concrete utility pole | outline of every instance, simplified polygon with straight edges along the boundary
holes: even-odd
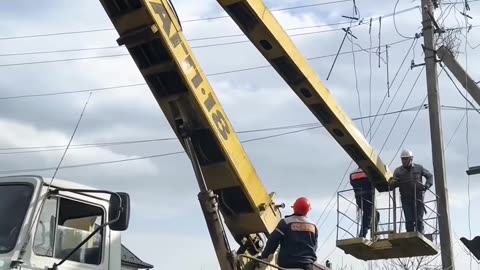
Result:
[[[439,221],[442,267],[442,269],[454,270],[454,264],[451,240],[448,199],[448,194],[445,171],[445,166],[443,146],[443,137],[442,133],[440,103],[438,89],[438,83],[437,68],[434,38],[434,19],[433,14],[434,10],[432,0],[421,0],[422,16],[422,22],[423,28],[425,57],[426,73],[429,108],[429,113],[431,134],[432,154],[436,192],[438,196],[437,208],[439,213]]]

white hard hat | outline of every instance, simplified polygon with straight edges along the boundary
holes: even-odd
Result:
[[[408,150],[409,149],[404,149],[401,153],[400,157],[403,158],[409,158],[409,157],[413,158],[413,154],[412,151]]]

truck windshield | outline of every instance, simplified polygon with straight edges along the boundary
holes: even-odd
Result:
[[[33,186],[25,184],[0,184],[0,254],[10,252],[14,247],[21,229],[21,227],[28,209],[33,191]]]

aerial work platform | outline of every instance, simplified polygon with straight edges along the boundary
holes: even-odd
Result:
[[[439,251],[437,242],[439,233],[438,228],[438,214],[436,210],[436,195],[430,191],[425,191],[425,199],[423,203],[425,211],[423,219],[424,229],[424,234],[417,231],[415,226],[414,231],[407,232],[405,228],[405,223],[402,206],[398,204],[395,191],[390,191],[384,196],[388,196],[388,207],[380,208],[374,206],[377,204],[374,199],[373,206],[378,212],[372,211],[372,221],[375,220],[375,215],[380,214],[380,219],[376,228],[372,222],[370,232],[368,237],[360,237],[359,234],[362,224],[362,207],[363,203],[357,207],[357,203],[353,189],[338,192],[337,199],[337,237],[336,246],[341,249],[347,254],[364,261],[386,259],[436,255]],[[415,198],[421,204],[423,200]],[[397,221],[397,216],[401,217]]]
[[[351,255],[354,257],[365,261],[383,259],[399,258],[436,255],[438,252],[436,245],[426,237],[420,233],[416,232],[406,232],[402,233],[397,233],[389,234],[386,239],[382,239],[374,241],[364,238],[356,238],[340,240],[337,240],[337,247],[343,250],[347,254]]]

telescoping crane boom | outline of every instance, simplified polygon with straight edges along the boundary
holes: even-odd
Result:
[[[238,254],[256,255],[262,248],[262,235],[271,233],[280,219],[280,206],[275,204],[275,194],[266,191],[241,145],[226,115],[191,50],[183,34],[181,25],[169,0],[100,0],[120,36],[117,41],[121,45],[125,45],[170,124],[186,151],[192,163],[200,189],[199,198],[221,269],[247,269],[250,264],[235,260]],[[217,0],[253,43],[360,168],[364,170],[378,191],[387,191],[391,173],[349,118],[340,107],[261,0]],[[222,216],[228,229],[240,246],[236,254],[230,250],[223,226]]]
[[[248,38],[315,116],[320,121],[333,137],[355,162],[369,177],[379,191],[388,191],[387,184],[392,175],[388,168],[379,157],[335,100],[333,96],[323,84],[313,69],[307,62],[285,31],[261,0],[216,0],[220,4]]]
[[[121,45],[125,45],[174,131],[191,159],[201,191],[199,198],[220,265],[224,269],[233,269],[228,243],[222,227],[221,212],[229,231],[240,245],[240,249],[256,254],[262,246],[260,234],[267,234],[274,229],[280,218],[280,212],[274,202],[274,194],[268,194],[258,177],[221,105],[193,54],[182,32],[182,28],[172,5],[166,0],[100,0],[103,6],[120,36],[117,41]]]

